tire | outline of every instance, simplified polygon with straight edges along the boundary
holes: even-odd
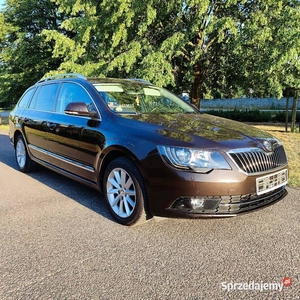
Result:
[[[147,205],[146,194],[142,177],[136,166],[128,158],[120,157],[111,162],[108,166],[105,172],[103,185],[104,187],[104,192],[108,207],[111,213],[117,222],[123,225],[143,224],[147,219],[145,208]]]
[[[15,146],[15,155],[16,161],[18,165],[20,171],[24,173],[28,173],[34,170],[34,163],[31,159],[28,154],[27,148],[24,140],[22,136],[20,135],[18,135],[16,139]]]

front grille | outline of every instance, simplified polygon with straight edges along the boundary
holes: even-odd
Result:
[[[234,150],[228,153],[229,155],[241,170],[249,174],[272,170],[286,165],[287,164],[287,160],[283,146],[278,146],[280,147],[276,147],[272,153],[267,153],[261,149],[257,148],[253,148],[249,150],[245,151]]]

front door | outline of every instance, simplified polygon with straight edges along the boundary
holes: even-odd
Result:
[[[55,112],[51,114],[48,124],[48,138],[49,150],[52,164],[66,171],[92,182],[97,182],[98,175],[95,171],[104,143],[104,138],[99,129],[101,125],[100,121],[93,120],[89,117],[76,116],[72,115],[67,115],[64,111],[67,105],[72,102],[82,102],[86,103],[90,110],[95,109],[92,99],[86,90],[80,85],[76,83],[63,82],[59,91],[57,104]]]

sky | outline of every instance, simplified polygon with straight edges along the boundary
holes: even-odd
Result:
[[[5,0],[0,0],[0,9],[4,8],[2,7],[5,2]]]

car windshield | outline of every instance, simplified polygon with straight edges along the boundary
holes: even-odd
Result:
[[[198,113],[195,109],[178,97],[170,92],[168,90],[151,85],[144,84],[128,81],[128,83],[95,83],[94,85],[101,96],[111,110],[119,114],[147,114],[152,113],[161,114],[190,113]]]

